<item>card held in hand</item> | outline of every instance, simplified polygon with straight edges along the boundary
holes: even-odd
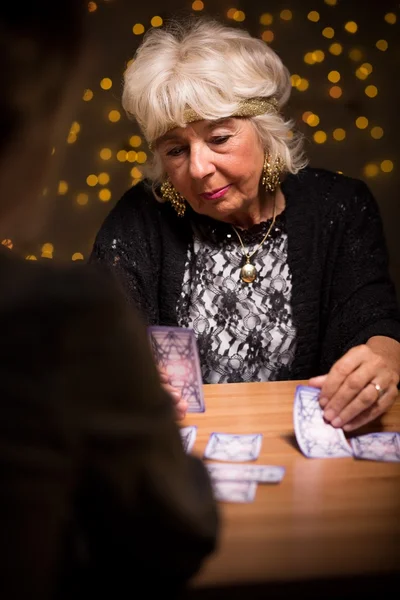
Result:
[[[309,458],[327,458],[350,457],[354,454],[347,440],[342,429],[335,428],[324,420],[323,411],[319,403],[320,389],[308,386],[300,385],[296,387],[293,412],[295,435],[300,448],[304,455]]]
[[[171,385],[179,390],[183,399],[188,402],[188,412],[195,413],[205,412],[205,408],[201,370],[196,338],[193,329],[168,326],[149,326],[148,331],[151,348],[157,365],[169,375]]]

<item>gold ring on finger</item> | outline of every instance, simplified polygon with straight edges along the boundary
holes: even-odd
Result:
[[[382,388],[378,383],[371,381],[370,384],[374,386],[374,387],[378,393],[377,401],[378,400],[387,392],[387,389]]]

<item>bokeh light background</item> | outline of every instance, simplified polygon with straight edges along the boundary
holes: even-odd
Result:
[[[140,2],[135,0],[96,0],[88,3],[90,25],[96,45],[96,57],[86,77],[81,99],[64,148],[55,148],[53,153],[64,152],[57,182],[42,191],[52,199],[52,217],[25,257],[40,260],[45,258],[63,261],[87,259],[97,231],[105,217],[126,189],[140,180],[149,151],[136,125],[126,118],[120,104],[123,72],[149,27],[160,27],[170,16],[194,13],[215,16],[232,26],[243,27],[261,38],[279,54],[292,76],[292,95],[286,110],[306,137],[306,149],[312,166],[323,167],[363,179],[370,187],[380,206],[391,259],[391,270],[400,296],[400,274],[399,117],[400,42],[399,37],[400,3],[391,1],[331,0],[173,0]]]

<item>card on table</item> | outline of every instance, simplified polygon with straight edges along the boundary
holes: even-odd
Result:
[[[225,461],[234,461],[241,462],[255,460],[259,457],[262,441],[262,434],[227,434],[215,432],[210,435],[204,454],[204,458]]]
[[[323,411],[319,404],[319,399],[320,389],[308,386],[300,385],[296,388],[294,403],[294,426],[296,438],[300,448],[304,455],[309,458],[328,458],[351,457],[353,452],[344,434],[343,430],[339,428],[335,428],[324,420]]]
[[[220,481],[211,479],[215,498],[217,501],[222,502],[247,503],[253,502],[254,500],[257,488],[257,482],[251,481],[242,481],[238,482],[226,481]]]
[[[192,450],[196,439],[197,433],[197,426],[189,426],[180,428],[180,433],[184,449],[186,453],[190,453]]]
[[[354,457],[360,459],[390,462],[400,462],[400,433],[396,432],[376,432],[355,437],[350,439],[350,442],[353,449]]]
[[[188,401],[188,412],[204,412],[205,408],[201,370],[196,338],[193,329],[168,326],[149,326],[148,331],[151,346],[156,363],[169,375],[171,384],[180,391],[182,397]]]
[[[283,479],[285,472],[285,468],[281,466],[256,464],[237,464],[215,463],[207,463],[206,466],[212,480],[221,481],[254,481],[260,483],[278,483]]]

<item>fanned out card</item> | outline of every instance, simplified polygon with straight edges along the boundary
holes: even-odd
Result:
[[[355,458],[367,460],[389,462],[400,462],[400,433],[396,432],[376,432],[355,437],[350,439],[351,446],[352,446]]]
[[[168,326],[149,326],[148,331],[151,348],[157,365],[163,369],[170,378],[171,385],[179,390],[181,395],[188,403],[188,412],[195,413],[205,412],[205,408],[201,370],[196,338],[193,329]]]

